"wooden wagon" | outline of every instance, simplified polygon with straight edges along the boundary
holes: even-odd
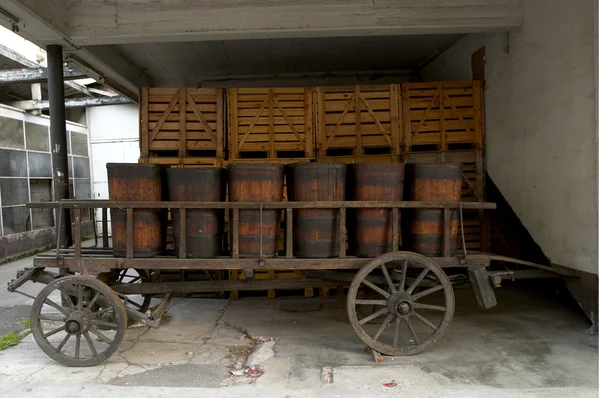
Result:
[[[483,253],[462,252],[450,255],[450,213],[457,210],[460,216],[459,239],[464,240],[462,209],[495,209],[494,203],[401,201],[395,202],[341,201],[331,202],[123,202],[96,200],[68,200],[63,202],[31,203],[30,207],[41,207],[72,211],[74,215],[74,247],[37,255],[34,260],[34,267],[21,271],[8,287],[10,291],[21,293],[34,299],[31,315],[31,327],[34,338],[44,352],[59,363],[69,366],[92,366],[107,360],[118,348],[124,337],[130,319],[158,328],[158,320],[174,294],[244,290],[259,290],[284,287],[349,287],[345,296],[349,320],[358,337],[375,353],[390,355],[410,355],[422,352],[438,340],[448,328],[453,318],[455,307],[453,286],[471,283],[481,306],[488,309],[496,304],[494,290],[503,278],[536,277],[569,273],[563,270],[510,258]],[[293,209],[334,209],[339,212],[338,258],[310,259],[295,257],[293,249]],[[287,228],[285,254],[272,258],[263,258],[262,252],[254,258],[239,258],[239,212],[244,209],[285,210]],[[186,258],[185,213],[187,209],[226,209],[231,212],[231,255],[209,259]],[[359,258],[347,255],[345,233],[347,212],[358,208],[391,209],[393,246],[397,250],[375,258]],[[133,258],[134,229],[133,214],[139,209],[179,209],[181,238],[177,254],[172,252],[153,258]],[[401,251],[400,209],[441,209],[443,213],[443,257],[427,257],[413,252]],[[173,280],[167,276],[175,270],[203,270],[209,275],[227,269],[243,269],[251,276],[252,270],[285,269],[301,271],[303,278],[276,280]],[[115,257],[108,246],[106,216],[109,208],[127,210],[127,250],[125,258]],[[104,247],[84,248],[80,237],[82,214],[90,209],[103,209]],[[492,259],[537,268],[521,271],[491,271],[489,267]],[[35,298],[17,289],[29,280],[47,284]],[[160,298],[160,304],[150,308],[152,298]],[[49,272],[53,268],[61,272]]]

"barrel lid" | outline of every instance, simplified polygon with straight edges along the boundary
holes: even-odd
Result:
[[[226,166],[228,170],[235,169],[242,169],[247,170],[245,169],[264,170],[284,170],[284,164],[270,163],[239,163],[230,163]]]
[[[223,169],[219,167],[204,167],[200,168],[167,168],[166,171],[167,174],[187,174],[191,175],[206,174],[212,174],[219,173],[223,171]]]
[[[312,169],[319,168],[325,169],[340,168],[347,168],[347,163],[335,162],[312,163],[305,162],[301,162],[303,163],[293,163],[288,165],[288,167],[295,168],[314,168]]]
[[[162,165],[143,163],[107,163],[106,166],[108,168],[121,168],[130,167],[143,168],[141,167],[150,168],[157,168],[159,169],[163,167]]]

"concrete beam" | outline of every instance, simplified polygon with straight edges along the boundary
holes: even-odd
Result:
[[[293,0],[272,1],[268,0],[209,0],[198,2],[167,0],[142,1],[120,0],[105,1],[81,0],[70,4],[68,19],[69,35],[72,41],[78,45],[89,45],[152,42],[303,37],[416,34],[465,33],[504,30],[521,26],[519,2],[514,0],[308,0],[300,2]]]
[[[68,25],[69,13],[69,0],[0,0],[0,20],[0,24],[14,31],[23,37],[42,47],[51,44],[60,44],[64,49],[66,54],[74,55],[98,75],[106,79],[106,83],[113,87],[125,96],[133,100],[137,100],[139,87],[146,86],[151,83],[143,71],[120,54],[113,46],[110,50],[110,63],[97,58],[91,53],[96,50],[89,51],[74,42],[70,36]]]
[[[65,108],[88,107],[110,105],[115,105],[128,104],[134,102],[127,98],[119,96],[119,97],[86,98],[69,99],[65,101]],[[49,101],[16,101],[18,102],[9,103],[8,105],[19,109],[26,110],[45,109],[49,109]]]
[[[48,72],[46,68],[23,68],[19,69],[0,70],[0,84],[38,83],[46,82],[48,78]],[[76,71],[70,70],[64,70],[64,80],[72,80],[86,78],[86,75]]]

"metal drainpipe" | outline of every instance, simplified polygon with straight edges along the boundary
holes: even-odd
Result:
[[[48,87],[50,122],[51,151],[52,155],[53,175],[54,200],[59,201],[65,199],[69,199],[69,181],[65,103],[63,68],[63,54],[61,45],[48,45],[46,49],[48,56]],[[55,220],[60,220],[61,226],[56,230],[60,231],[58,239],[59,246],[57,249],[66,249],[72,244],[71,221],[69,210],[63,210],[62,217],[55,216]],[[63,270],[61,267],[61,275]]]

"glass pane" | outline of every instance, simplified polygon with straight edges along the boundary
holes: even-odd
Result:
[[[87,158],[73,157],[73,167],[75,175],[73,176],[76,178],[88,178],[90,177],[90,173],[89,158]]]
[[[82,180],[76,179],[75,181],[74,179],[75,185],[75,199],[79,199],[83,200],[87,199],[91,199],[91,190],[90,181],[88,180]]]
[[[48,179],[30,179],[31,202],[47,202],[51,201],[52,193],[52,180]],[[37,229],[54,226],[52,209],[45,209],[35,208],[31,209],[32,215],[33,229]]]
[[[73,178],[73,160],[72,156],[68,156],[68,170],[69,178]]]
[[[12,119],[10,118],[0,117],[0,147],[17,148],[24,149],[24,145],[23,122],[20,120]]]
[[[67,142],[67,153],[70,154],[71,154],[71,147],[70,143],[71,139],[71,132],[69,131],[67,131],[67,136],[66,134]]]
[[[23,151],[10,150],[0,149],[0,176],[7,177],[27,177],[26,158],[26,153]]]
[[[29,172],[30,179],[32,177],[52,177],[51,158],[51,154],[47,154],[32,152],[28,152]]]
[[[25,122],[26,139],[26,143],[27,149],[41,151],[50,152],[49,143],[49,127],[28,122]]]
[[[24,232],[31,229],[30,228],[29,210],[25,206],[21,207],[3,208],[2,211],[4,233],[5,237],[7,235]]]
[[[72,154],[82,156],[88,156],[88,152],[87,135],[82,133],[71,132],[71,140]]]
[[[0,178],[0,194],[1,202],[2,206],[8,206],[26,204],[29,200],[28,181],[26,178],[22,179],[6,179]]]

